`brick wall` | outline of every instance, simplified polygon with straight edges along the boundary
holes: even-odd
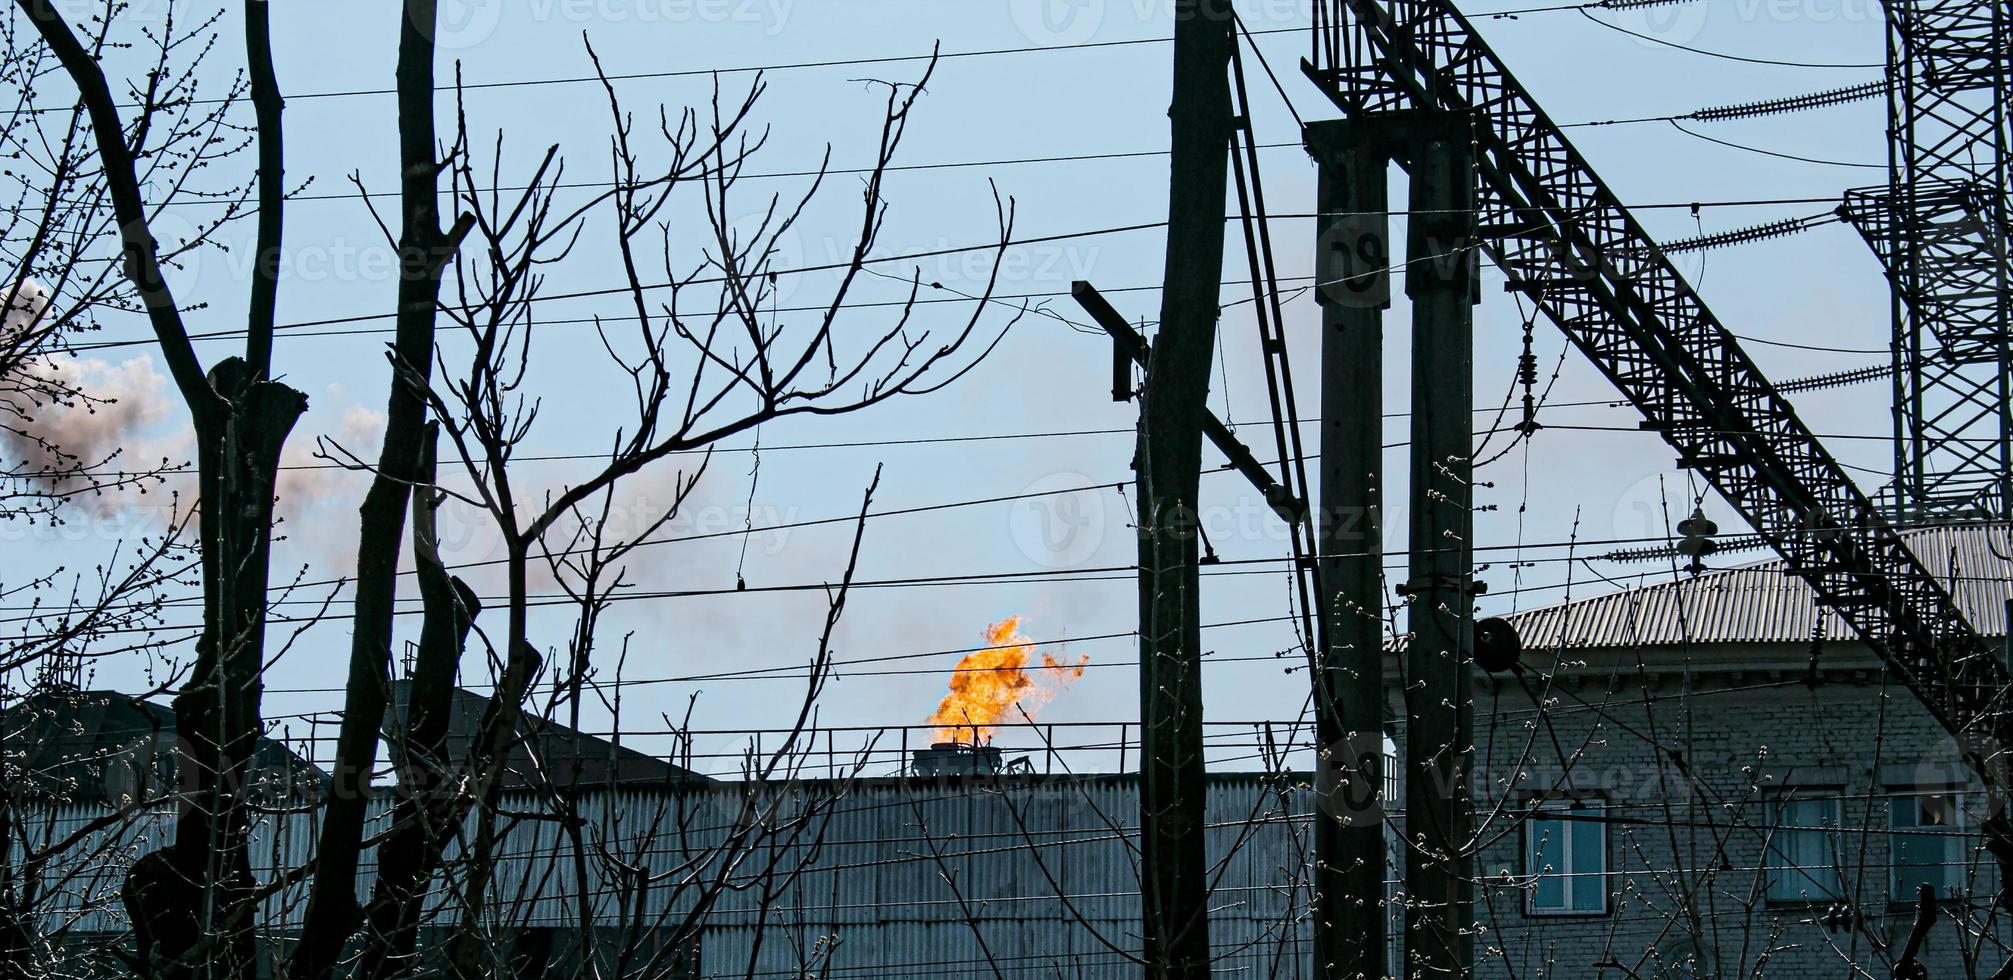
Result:
[[[1709,658],[1662,650],[1642,662],[1622,651],[1532,672],[1528,682],[1479,674],[1475,689],[1478,819],[1487,845],[1475,867],[1486,883],[1477,896],[1477,915],[1487,928],[1476,944],[1483,977],[1843,977],[1855,975],[1848,963],[1887,977],[1890,955],[1879,948],[1903,938],[1914,909],[1890,896],[1889,797],[1971,788],[1961,799],[1974,829],[1985,802],[1957,762],[1951,741],[1902,687],[1884,681],[1863,649],[1828,651],[1818,672],[1808,670],[1808,647],[1713,651]],[[1596,915],[1534,917],[1525,907],[1532,891],[1523,859],[1530,801],[1540,795],[1599,800],[1604,807],[1607,911]],[[1793,846],[1773,828],[1772,798],[1837,802],[1840,825],[1828,848],[1843,899],[1861,919],[1858,927],[1833,932],[1822,924],[1829,904],[1770,900],[1764,868],[1770,849]],[[1988,976],[2000,963],[1989,952],[1970,966],[1959,924],[1946,912],[1930,937],[1927,960],[1932,977]],[[1960,901],[1991,902],[1994,878],[1973,834],[1961,837]],[[1703,956],[1710,965],[1690,973],[1678,962],[1686,956]]]

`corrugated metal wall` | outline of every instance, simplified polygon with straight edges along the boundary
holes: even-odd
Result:
[[[958,976],[1024,975],[1084,977],[1135,975],[1125,953],[1138,950],[1138,881],[1132,835],[1137,819],[1137,781],[1126,776],[987,780],[895,780],[728,783],[682,792],[594,792],[579,797],[587,904],[603,938],[633,920],[658,929],[683,919],[704,896],[710,897],[700,955],[703,975]],[[1302,977],[1307,850],[1304,794],[1256,776],[1225,775],[1213,780],[1208,835],[1216,879],[1212,940],[1223,956],[1218,972],[1237,976]],[[524,927],[577,928],[582,894],[571,837],[547,801],[524,795],[502,799],[497,874],[490,893],[494,919],[507,932]],[[46,927],[88,932],[124,930],[116,895],[126,866],[167,838],[168,814],[153,812],[96,832],[45,870],[49,898],[39,906]],[[308,812],[267,815],[257,826],[253,859],[263,881],[311,854],[317,821]],[[36,815],[28,832],[38,846],[76,834],[106,811],[69,807]],[[305,887],[297,883],[271,896],[266,922],[277,932],[299,925]],[[390,801],[374,801],[367,833],[383,830]],[[450,871],[433,900],[437,912],[461,881]],[[365,864],[359,897],[369,892],[376,868]],[[719,859],[725,847],[738,856],[731,866]]]

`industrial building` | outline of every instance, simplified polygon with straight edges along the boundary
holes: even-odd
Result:
[[[1949,903],[1985,902],[1997,885],[1974,832],[1986,800],[1941,729],[1778,561],[1767,561],[1696,575],[1661,573],[1653,583],[1509,615],[1527,648],[1517,670],[1475,676],[1480,976],[1837,976],[1852,962],[1877,973],[1907,927],[1921,885]],[[589,947],[610,966],[672,955],[696,976],[1136,976],[1139,919],[1136,775],[1042,773],[993,749],[946,744],[914,749],[902,775],[741,781],[708,779],[557,725],[529,732],[496,799],[504,820],[491,905],[500,969],[527,970],[526,950],[551,967]],[[1322,812],[1305,772],[1212,773],[1208,836],[1212,865],[1211,936],[1222,976],[1307,977],[1309,831]],[[118,799],[94,790],[29,821],[31,841],[93,836],[72,861],[48,868],[41,933],[119,939],[117,890],[124,865],[162,840],[168,812],[148,807],[94,831]],[[2005,524],[1911,531],[1910,547],[1944,575],[1979,629],[2004,637],[2010,548]],[[263,817],[256,851],[264,879],[296,864],[312,845],[313,814],[274,807]],[[1946,915],[1926,946],[1934,976],[1962,975],[1982,948]],[[86,724],[72,745],[117,758],[134,740],[106,735],[109,695],[78,699]],[[301,912],[296,888],[279,887],[267,902],[277,950]],[[453,922],[455,875],[445,876],[434,907],[442,923]],[[390,796],[373,803],[371,831],[383,829]],[[461,718],[473,719],[482,699],[463,691]],[[38,766],[81,773],[44,749]],[[584,832],[576,842],[555,813],[577,816]],[[131,782],[129,774],[72,781],[79,786]]]

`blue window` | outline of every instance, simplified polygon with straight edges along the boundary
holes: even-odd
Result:
[[[1767,809],[1767,823],[1763,830],[1769,840],[1766,857],[1767,899],[1778,902],[1811,902],[1836,900],[1841,894],[1837,862],[1840,801],[1837,789],[1803,790],[1798,795],[1770,799]]]
[[[1533,884],[1527,899],[1527,912],[1532,915],[1597,915],[1607,913],[1607,829],[1603,804],[1596,800],[1557,800],[1540,804],[1525,825],[1524,874]]]
[[[1965,819],[1960,794],[1947,793],[1910,793],[1889,797],[1892,898],[1898,902],[1914,902],[1921,885],[1930,884],[1940,897],[1955,897],[1962,883],[1966,854]]]

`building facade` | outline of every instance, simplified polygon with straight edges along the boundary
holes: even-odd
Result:
[[[1976,832],[1988,802],[1948,736],[1893,674],[1778,561],[1767,561],[1692,577],[1673,570],[1659,583],[1509,616],[1527,648],[1520,671],[1475,676],[1475,702],[1481,933],[1483,973],[1503,977],[1885,977],[1904,942],[1924,885],[1939,898],[1939,918],[1923,949],[1931,977],[1988,977],[2006,962],[2004,919],[1991,916],[1998,878]],[[1945,579],[1977,629],[2003,641],[2012,551],[2004,524],[1910,532],[1910,546]]]
[[[1950,741],[1895,677],[1776,562],[1763,562],[1509,615],[1526,648],[1518,670],[1474,676],[1477,975],[1492,978],[1886,977],[1925,886],[1939,902],[1924,956],[1931,977],[1988,977],[2005,962],[2009,930],[1992,912],[1998,882],[1976,831],[1988,803]],[[808,779],[809,766],[765,780],[709,780],[566,731],[496,797],[496,866],[482,920],[498,976],[571,976],[588,956],[610,977],[1134,977],[1140,973],[1136,776],[1042,775],[982,755],[969,771],[931,755],[927,775]],[[1313,825],[1325,817],[1307,772],[1212,773],[1207,829],[1213,890],[1210,927],[1219,977],[1314,977],[1308,932]],[[38,931],[88,943],[123,943],[117,892],[126,865],[165,840],[170,814],[142,806],[127,821],[103,822],[110,796],[50,807],[17,824],[14,866],[49,842],[80,839],[67,858],[42,865]],[[2011,554],[2004,526],[1911,533],[1913,547],[1941,573],[1981,631],[2004,637]],[[274,807],[261,818],[254,847],[261,877],[274,881],[313,851],[314,809]],[[1387,933],[1381,940],[1390,975],[1402,975],[1402,817],[1394,808]],[[299,882],[274,889],[265,916],[275,960],[284,953],[305,903]],[[479,833],[455,841],[428,914],[431,929],[459,922],[456,864]],[[1401,658],[1393,654],[1390,736],[1404,742]],[[391,801],[374,800],[367,833],[384,830]],[[91,736],[93,751],[114,753],[132,739]],[[376,869],[366,861],[358,888],[367,897]]]

